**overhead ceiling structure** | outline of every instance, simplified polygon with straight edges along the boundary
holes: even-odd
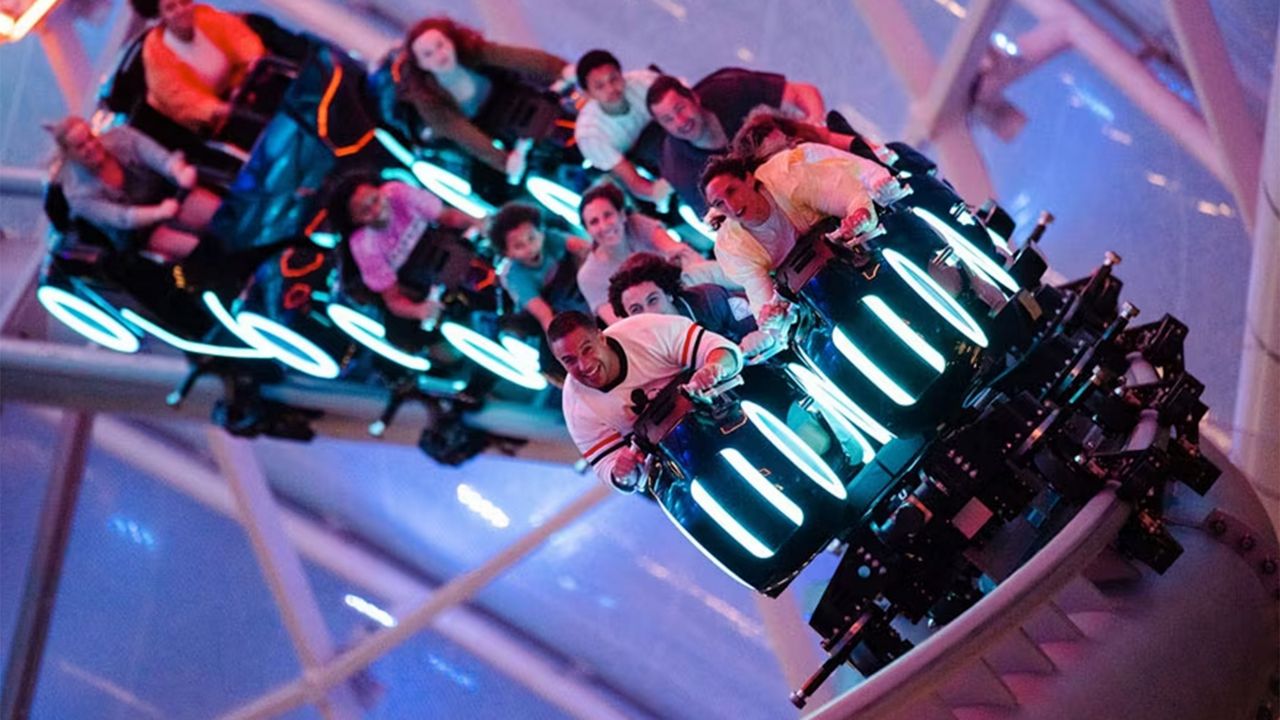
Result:
[[[202,380],[178,416],[163,400],[186,372],[180,356],[153,353],[127,358],[76,344],[38,312],[32,298],[42,249],[38,178],[47,147],[35,121],[87,109],[92,87],[136,25],[124,2],[65,1],[24,28],[40,40],[0,46],[0,98],[0,229],[0,396],[6,407],[0,453],[6,509],[21,505],[16,470],[31,483],[49,463],[45,511],[81,535],[38,538],[28,590],[52,599],[62,563],[46,550],[72,543],[42,682],[64,694],[29,686],[39,707],[69,715],[77,707],[111,708],[75,717],[418,717],[409,698],[428,672],[460,695],[439,705],[478,717],[506,716],[496,697],[520,704],[523,717],[776,717],[791,711],[785,697],[822,656],[802,618],[827,558],[776,601],[758,600],[707,564],[647,503],[616,498],[566,467],[575,458],[555,409],[491,405],[469,421],[494,432],[529,439],[519,459],[487,457],[459,470],[435,467],[408,448],[427,414],[411,410],[376,443],[364,433],[386,396],[379,388],[317,386],[296,380],[271,390],[279,400],[325,409],[316,443],[246,442],[189,422],[207,416],[217,383]],[[1273,407],[1280,390],[1280,89],[1275,81],[1277,6],[1248,0],[826,0],[821,2],[630,0],[609,5],[579,0],[543,3],[482,0],[457,6],[387,0],[246,0],[219,5],[270,12],[376,61],[420,15],[445,11],[503,40],[539,46],[571,58],[595,46],[611,48],[629,67],[652,64],[693,79],[723,64],[775,70],[819,85],[831,106],[926,147],[971,201],[997,196],[1023,226],[1045,207],[1060,217],[1044,244],[1059,273],[1078,276],[1110,249],[1124,255],[1127,289],[1143,310],[1175,312],[1191,325],[1187,364],[1206,380],[1212,419],[1205,429],[1277,507],[1280,440]],[[156,546],[155,533],[113,508],[154,502],[112,467],[121,463],[139,477],[158,480],[185,499],[154,500],[156,517],[173,517],[179,504],[209,536],[234,536],[203,516],[232,518],[249,541],[223,540],[228,552],[181,558],[190,566],[231,565],[243,554],[253,592],[269,608],[286,662],[221,694],[185,690],[114,667],[175,649],[137,646],[114,659],[78,650],[77,638],[58,635],[102,588],[76,582],[88,553],[84,517],[95,517],[140,548]],[[17,683],[50,618],[15,613],[16,581],[8,581],[1,629],[15,628],[6,681]],[[235,610],[168,607],[159,587],[184,597],[183,581],[153,581],[121,566],[118,575],[143,578],[131,599],[198,624],[234,624]],[[27,561],[6,536],[2,557],[8,578]],[[16,402],[65,408],[64,424],[21,408]],[[6,514],[3,520],[33,536],[34,517]],[[77,510],[74,499],[86,463],[85,490],[95,499]],[[183,521],[169,522],[166,540],[178,547]],[[480,684],[467,661],[502,680]],[[371,699],[370,682],[385,684],[385,699]]]

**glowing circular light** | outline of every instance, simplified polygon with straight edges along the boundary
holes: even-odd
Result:
[[[125,324],[94,304],[68,291],[52,286],[41,286],[37,291],[37,298],[46,311],[70,328],[98,345],[123,353],[134,353],[140,349],[139,338]]]
[[[1014,293],[1018,292],[1020,287],[1015,279],[1006,271],[956,230],[933,214],[919,207],[912,207],[911,212],[926,222],[960,257],[969,267],[991,283],[1000,285]]]
[[[362,345],[385,358],[414,371],[425,372],[432,367],[428,359],[407,353],[385,340],[386,330],[384,325],[371,318],[343,305],[329,304],[326,308],[326,313],[337,326]]]
[[[439,330],[449,343],[469,358],[491,372],[518,385],[535,391],[544,389],[547,385],[546,379],[541,375],[535,358],[533,362],[529,362],[527,355],[516,355],[492,340],[471,329],[453,322],[445,322]]]
[[[837,412],[866,432],[879,444],[884,445],[897,437],[853,401],[820,372],[816,372],[796,363],[788,363],[787,370],[815,400],[822,400],[830,403]]]
[[[414,184],[418,181],[415,176],[405,168],[397,167],[386,167],[381,171],[380,176],[383,180],[399,181],[410,185]]]
[[[987,347],[988,341],[980,326],[956,301],[923,270],[895,250],[885,249],[881,254],[899,276],[940,315],[959,331],[980,347]]]
[[[494,212],[493,206],[474,194],[470,183],[457,175],[434,164],[420,160],[412,163],[411,168],[414,175],[427,189],[439,197],[445,202],[471,217],[483,220]]]
[[[858,345],[851,340],[838,326],[833,332],[832,336],[833,344],[846,359],[854,365],[856,369],[864,375],[893,401],[900,406],[910,406],[916,402],[916,398],[912,396],[898,384],[882,369],[864,353]]]
[[[712,496],[698,480],[694,480],[691,484],[690,491],[693,499],[712,519],[734,538],[741,546],[758,559],[766,559],[772,557],[775,553],[748,530]]]
[[[695,214],[692,208],[685,204],[680,204],[678,208],[678,214],[685,223],[709,240],[715,241],[715,232]]]
[[[270,319],[252,312],[241,312],[235,317],[243,332],[253,340],[250,344],[271,353],[279,361],[301,372],[324,379],[331,379],[338,376],[340,369],[337,363],[331,356],[302,335]]]
[[[876,295],[863,296],[861,302],[869,308],[885,326],[891,330],[923,360],[938,373],[942,373],[945,367],[945,360],[942,355],[909,326],[886,302]]]
[[[213,291],[206,291],[202,296],[206,306],[218,321],[245,343],[284,364],[301,372],[324,379],[336,378],[339,372],[339,367],[334,359],[306,338],[276,322],[255,313],[242,312],[233,318]]]
[[[658,506],[669,521],[684,537],[688,542],[699,550],[703,555],[725,574],[745,587],[754,589],[752,585],[738,575],[707,549],[698,539],[694,537],[684,525],[677,521],[665,504],[659,502]],[[706,491],[696,479],[692,483],[697,485],[699,494],[706,495]],[[766,558],[772,554],[766,547],[764,551],[769,553]],[[695,489],[691,487],[689,492],[693,493]],[[751,538],[759,543],[758,539]],[[738,544],[743,544],[740,539]]]
[[[502,346],[512,355],[518,359],[523,361],[533,368],[539,366],[539,351],[535,348],[522,341],[516,337],[505,333],[500,335],[500,341]]]
[[[129,309],[121,309],[121,314],[127,322],[141,329],[145,332],[184,352],[210,356],[252,359],[265,359],[271,356],[253,347],[234,347],[214,345],[185,339],[172,333]]]
[[[565,187],[545,178],[538,176],[530,176],[526,182],[526,189],[548,210],[562,218],[571,225],[575,227],[581,227],[578,211],[581,200],[581,196]]]
[[[837,498],[842,500],[848,497],[843,484],[827,464],[797,435],[783,422],[759,405],[749,401],[743,401],[741,405],[744,412],[759,431],[799,469],[814,482]]]

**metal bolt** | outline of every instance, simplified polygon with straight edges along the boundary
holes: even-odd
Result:
[[[1255,538],[1249,535],[1245,535],[1240,538],[1238,545],[1241,550],[1247,552],[1252,550],[1256,546],[1256,542]]]
[[[1220,536],[1226,533],[1227,529],[1227,525],[1225,521],[1220,518],[1210,521],[1209,529],[1213,535]]]
[[[1273,558],[1266,558],[1260,563],[1260,568],[1263,574],[1270,575],[1275,574],[1277,570],[1277,561]]]

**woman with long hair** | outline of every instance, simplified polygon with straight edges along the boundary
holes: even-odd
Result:
[[[392,60],[391,71],[398,98],[411,106],[433,137],[452,141],[482,163],[509,176],[518,175],[523,163],[520,153],[495,147],[493,138],[474,122],[490,99],[505,91],[508,83],[526,81],[544,88],[565,77],[572,67],[564,59],[537,49],[504,45],[487,40],[478,31],[440,15],[419,21],[407,34],[404,43]]]

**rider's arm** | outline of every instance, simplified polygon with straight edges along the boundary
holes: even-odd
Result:
[[[808,122],[820,125],[824,123],[825,107],[824,100],[819,90],[814,86],[807,83],[787,82],[783,90],[781,109],[789,113],[798,115]]]
[[[651,202],[658,203],[673,193],[674,189],[670,184],[660,178],[653,181],[648,180],[641,176],[631,162],[623,158],[607,171],[622,183],[630,193],[640,198]]]
[[[716,246],[716,259],[730,282],[743,288],[753,313],[758,316],[765,305],[775,301],[776,290],[770,273],[772,269],[769,257],[754,239],[746,236],[746,232],[735,223],[726,222],[717,233]]]
[[[591,467],[599,479],[607,484],[612,484],[611,476],[619,452],[630,445],[622,433],[606,424],[586,403],[580,401],[576,394],[577,387],[571,383],[567,383],[563,396],[562,407],[567,428],[572,439],[584,458]]]
[[[493,146],[493,138],[482,131],[461,113],[451,109],[434,107],[426,111],[419,105],[419,111],[427,125],[431,128],[433,136],[450,140],[460,145],[468,154],[492,168],[501,172],[506,173],[507,153]]]
[[[407,296],[399,289],[398,285],[394,285],[380,293],[382,298],[388,309],[393,315],[414,320],[423,320],[430,309],[430,303],[426,301],[416,301]]]
[[[487,64],[510,69],[537,81],[543,85],[549,85],[562,77],[569,62],[563,58],[539,49],[486,42],[481,52],[483,61]]]
[[[534,297],[525,304],[523,309],[530,313],[539,323],[544,332],[554,317],[555,313],[547,301],[540,297]]]
[[[794,187],[791,197],[792,204],[806,206],[824,215],[845,218],[862,209],[868,211],[874,219],[875,213],[871,197],[862,179],[864,164],[871,165],[868,161],[848,153],[834,152],[820,159],[810,160],[804,159],[802,149],[792,150],[791,161],[782,170],[786,173]]]

